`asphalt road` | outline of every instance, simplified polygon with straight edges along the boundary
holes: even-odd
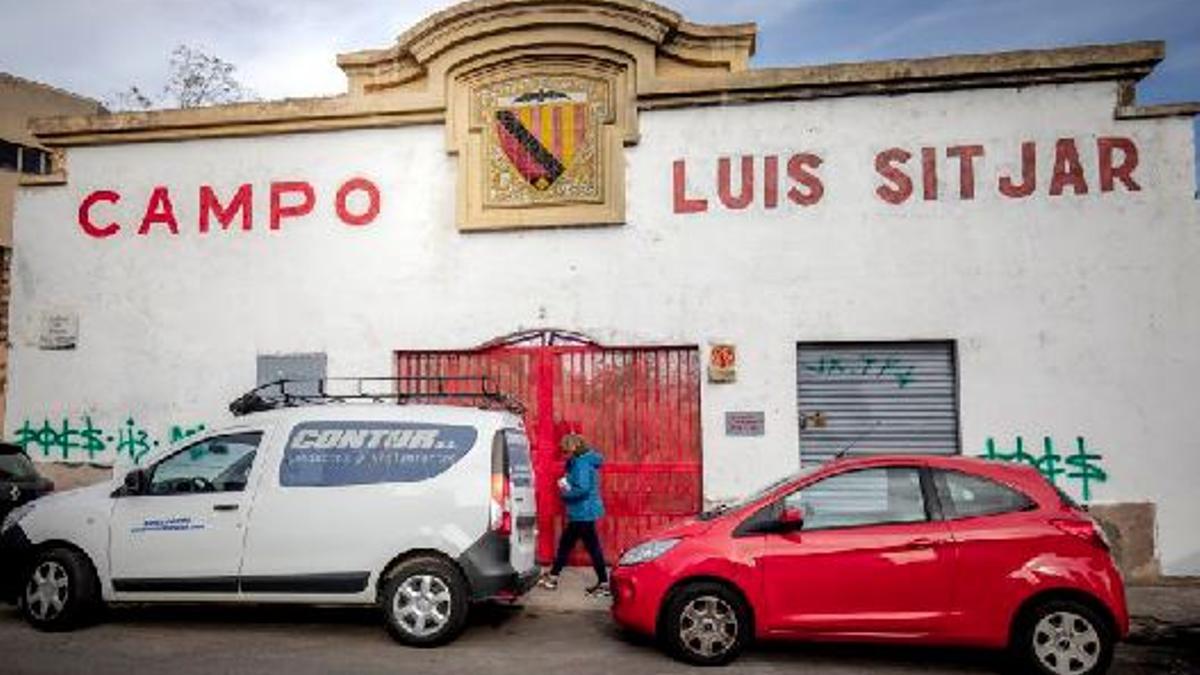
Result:
[[[599,601],[584,601],[566,610],[533,596],[525,607],[481,607],[466,633],[454,644],[435,650],[408,649],[392,642],[373,611],[341,608],[245,607],[128,607],[111,609],[103,623],[67,634],[42,634],[26,626],[13,607],[0,608],[0,673],[112,673],[169,672],[175,675],[198,673],[399,673],[495,675],[542,673],[619,673],[636,674],[697,672],[662,655],[651,644],[616,631]],[[854,646],[771,645],[755,647],[726,672],[839,674],[860,673],[1002,673],[993,654],[975,652]],[[1113,672],[1124,674],[1159,673],[1200,673],[1200,655],[1184,646],[1122,645]]]

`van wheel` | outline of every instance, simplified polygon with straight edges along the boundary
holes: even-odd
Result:
[[[710,582],[697,582],[686,586],[671,594],[665,606],[658,637],[667,651],[680,660],[694,665],[715,666],[728,664],[736,658],[749,642],[752,630],[750,613],[744,600],[736,593],[724,585]]]
[[[1082,603],[1066,600],[1056,600],[1040,604],[1024,615],[1014,636],[1013,653],[1023,672],[1034,672],[1046,675],[1096,675],[1106,672],[1113,658],[1114,640],[1107,622],[1093,609]]]
[[[406,645],[420,647],[432,647],[445,644],[456,638],[465,627],[469,605],[468,586],[461,572],[449,561],[432,557],[418,557],[401,563],[391,570],[384,583],[380,597],[380,603],[384,612],[389,630],[396,640]]]
[[[19,607],[27,622],[37,629],[47,631],[63,631],[81,626],[94,617],[101,603],[98,583],[90,564],[83,554],[68,548],[54,548],[36,555],[28,567],[18,599]]]

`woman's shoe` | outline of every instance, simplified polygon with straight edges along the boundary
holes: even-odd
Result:
[[[600,582],[586,590],[586,593],[591,596],[601,598],[606,598],[611,597],[611,591],[607,582]]]
[[[558,587],[558,576],[549,574],[543,576],[538,580],[537,585],[539,587],[548,590],[556,590]]]

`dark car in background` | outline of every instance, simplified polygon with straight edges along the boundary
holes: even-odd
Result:
[[[11,510],[54,490],[54,482],[39,474],[33,461],[28,457],[20,446],[8,443],[0,443],[0,519],[7,515]]]

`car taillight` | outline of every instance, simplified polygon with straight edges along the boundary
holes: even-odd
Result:
[[[510,492],[509,482],[503,473],[493,473],[491,483],[491,510],[490,529],[502,535],[509,535],[512,531],[512,522]]]
[[[1106,535],[1100,526],[1090,519],[1083,520],[1063,519],[1057,519],[1050,521],[1056,528],[1065,533],[1079,538],[1107,551],[1111,551],[1111,546]]]

